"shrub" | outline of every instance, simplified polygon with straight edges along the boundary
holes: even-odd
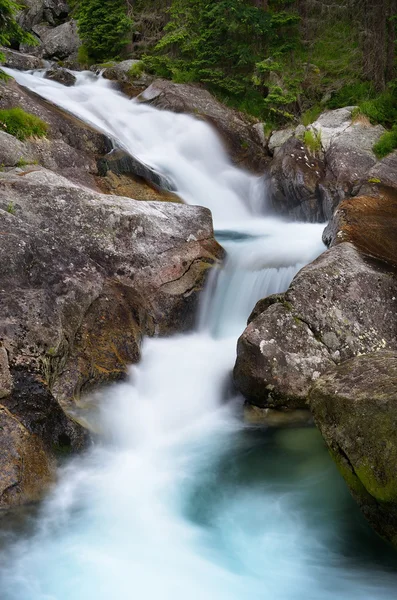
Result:
[[[308,150],[313,154],[315,154],[320,151],[322,147],[321,138],[321,131],[315,132],[312,130],[307,130],[304,134],[304,142]]]
[[[74,13],[77,19],[79,34],[82,40],[87,54],[85,58],[100,62],[109,59],[116,57],[120,54],[127,44],[129,40],[129,35],[132,30],[132,21],[127,14],[127,5],[124,0],[75,0],[74,4],[75,8]]]
[[[138,62],[133,64],[130,68],[127,73],[128,77],[132,79],[136,79],[140,77],[142,74],[144,70],[144,63],[141,61]]]
[[[306,127],[316,121],[318,117],[319,117],[323,110],[323,109],[320,105],[316,105],[314,106],[303,113],[301,119],[302,124]]]
[[[46,136],[48,129],[48,125],[38,117],[32,114],[26,112],[20,108],[13,108],[11,109],[0,110],[0,128],[10,134],[21,140],[23,140],[31,136],[42,137]]]
[[[387,127],[391,126],[397,122],[397,93],[395,90],[389,89],[371,100],[366,101],[360,104],[360,111],[367,116],[373,124],[379,123]]]
[[[391,131],[388,131],[383,134],[377,143],[373,146],[373,150],[376,156],[380,159],[386,156],[392,152],[397,148],[397,125],[394,125]]]

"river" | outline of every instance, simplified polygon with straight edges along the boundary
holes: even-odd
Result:
[[[236,342],[257,299],[286,289],[296,272],[323,251],[321,235],[324,225],[291,223],[268,216],[264,181],[232,166],[215,132],[206,123],[185,115],[159,111],[124,97],[111,83],[90,73],[77,73],[77,85],[69,88],[43,78],[42,73],[21,73],[5,69],[22,84],[107,133],[118,144],[173,181],[180,197],[187,203],[207,206],[212,212],[217,237],[228,252],[222,272],[212,274],[202,298],[195,332],[164,339],[146,339],[141,364],[131,367],[128,381],[103,389],[95,418],[103,434],[92,449],[61,467],[57,484],[34,513],[7,523],[2,518],[0,580],[0,600],[284,600],[389,600],[397,595],[396,555],[369,530],[326,451],[320,435],[314,428],[260,429],[242,423],[242,402],[229,383],[235,358]]]

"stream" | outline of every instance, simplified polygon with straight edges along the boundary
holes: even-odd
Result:
[[[25,73],[4,69],[23,85],[106,133],[114,142],[174,182],[179,196],[187,203],[206,206],[212,211],[217,238],[228,253],[221,272],[213,271],[203,294],[195,332],[164,339],[148,339],[144,341],[141,364],[131,367],[128,380],[102,390],[96,418],[103,436],[85,455],[72,459],[60,469],[58,483],[37,509],[8,522],[0,518],[0,600],[376,600],[390,600],[397,595],[397,555],[370,531],[327,453],[319,433],[314,428],[260,429],[242,423],[242,398],[236,397],[230,382],[238,338],[257,299],[285,290],[296,273],[325,249],[320,238],[324,225],[287,222],[268,215],[264,180],[232,166],[216,133],[206,124],[190,116],[161,111],[126,98],[108,81],[89,73],[75,73],[77,84],[69,88],[43,78],[43,72]]]

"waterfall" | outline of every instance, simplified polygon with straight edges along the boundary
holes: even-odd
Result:
[[[68,89],[39,75],[6,70],[20,83],[108,134],[118,145],[175,182],[179,196],[187,203],[207,206],[212,212],[218,238],[228,252],[222,272],[213,274],[203,298],[196,331],[166,339],[149,339],[144,341],[141,364],[131,367],[128,381],[103,389],[98,411],[103,437],[87,455],[72,460],[60,471],[59,482],[40,507],[39,513],[25,535],[10,535],[0,566],[0,597],[4,600],[223,600],[355,600],[388,600],[396,580],[385,571],[367,568],[365,552],[359,565],[353,558],[342,530],[353,514],[358,518],[315,430],[262,433],[243,426],[239,412],[242,401],[229,389],[230,374],[235,358],[236,339],[244,328],[247,317],[259,298],[285,290],[296,272],[322,252],[321,233],[324,226],[285,222],[266,215],[264,181],[232,166],[216,134],[208,125],[189,116],[159,111],[123,97],[110,83],[89,73],[76,73],[77,85]]]

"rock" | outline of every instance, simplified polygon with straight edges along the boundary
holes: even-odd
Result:
[[[338,207],[331,221],[324,232],[324,242],[331,246],[347,241],[353,243],[360,251],[364,255],[386,263],[397,268],[397,189],[380,187],[376,196],[362,196],[346,199]]]
[[[148,184],[143,178],[129,174],[117,174],[109,170],[105,176],[96,178],[99,187],[103,193],[126,197],[142,201],[160,201],[184,203],[175,193],[165,191],[157,188],[153,185]]]
[[[0,131],[0,164],[4,167],[13,167],[22,162],[27,163],[34,163],[36,159],[35,154],[31,151],[27,145],[11,135],[3,131]]]
[[[36,26],[45,22],[52,26],[60,25],[68,16],[70,9],[67,3],[63,0],[24,0],[23,7],[18,16],[18,22],[24,29],[30,32],[33,31],[34,26]]]
[[[44,68],[45,62],[40,58],[31,54],[26,54],[9,49],[10,48],[0,47],[0,54],[3,54],[5,58],[0,63],[6,67],[18,70],[28,70],[39,69]]]
[[[290,129],[274,132],[269,141],[269,150],[275,155],[267,171],[269,183],[269,201],[276,213],[296,219],[313,222],[330,220],[339,203],[346,198],[359,194],[368,194],[367,184],[376,181],[389,185],[397,186],[397,153],[378,162],[372,148],[386,130],[381,126],[372,126],[367,119],[352,119],[354,106],[325,112],[312,124],[305,128],[301,125],[294,130]],[[321,146],[317,149],[308,147],[304,141],[307,131],[318,137]]]
[[[111,66],[106,68],[102,72],[103,77],[110,80],[118,82],[120,88],[122,92],[131,97],[136,97],[147,87],[153,82],[154,77],[146,73],[139,68],[137,70],[136,75],[130,70],[135,66],[141,67],[143,61],[132,59],[118,63],[115,63]],[[99,72],[102,68],[97,66],[91,68],[94,70]]]
[[[370,170],[367,175],[368,179],[368,182],[372,182],[379,183],[383,185],[393,187],[397,189],[397,151],[395,151],[390,154],[377,162]]]
[[[319,116],[317,120],[310,125],[307,129],[321,134],[321,142],[324,152],[327,152],[330,148],[335,139],[349,129],[352,124],[352,113],[356,107],[352,106],[334,110],[326,111]]]
[[[331,217],[334,209],[333,202],[324,192],[322,184],[325,177],[325,165],[324,161],[310,154],[304,143],[295,137],[290,137],[280,148],[273,145],[282,141],[276,136],[275,140],[270,139],[270,147],[276,151],[267,173],[268,181],[268,194],[269,202],[277,214],[287,215],[291,219],[313,222],[322,222]]]
[[[51,80],[56,81],[68,87],[73,86],[76,82],[76,78],[71,72],[66,69],[56,66],[54,66],[46,71],[45,78]]]
[[[330,370],[317,381],[310,392],[309,401],[315,420],[340,471],[367,519],[379,534],[397,546],[397,352],[382,351],[362,356],[358,356]]]
[[[0,138],[0,149],[10,165],[21,158],[29,162],[36,162],[45,167],[65,176],[74,182],[98,190],[96,179],[98,173],[97,162],[99,158],[107,154],[112,146],[110,142],[106,136],[98,132],[78,119],[18,85],[15,81],[0,82],[0,109],[6,109],[18,106],[28,112],[36,115],[49,125],[49,130],[46,138],[26,140],[23,144],[14,139],[12,141],[3,134]],[[33,167],[28,165],[28,169]]]
[[[327,369],[354,356],[384,349],[397,349],[397,277],[387,266],[366,260],[351,243],[345,242],[333,247],[299,272],[284,296],[274,297],[268,307],[251,321],[238,342],[237,359],[234,372],[236,386],[251,403],[261,407],[272,407],[303,408],[312,385]]]
[[[244,421],[250,425],[280,428],[290,427],[297,428],[295,427],[309,426],[313,425],[313,419],[311,413],[308,409],[300,410],[277,410],[269,408],[261,408],[252,405],[246,404],[244,408]]]
[[[98,161],[98,170],[100,175],[105,176],[109,170],[118,175],[125,174],[130,174],[142,178],[159,189],[167,190],[172,192],[176,190],[176,186],[170,179],[158,172],[153,168],[120,149],[114,149],[104,157]]]
[[[62,59],[71,55],[77,51],[81,43],[77,30],[77,25],[75,21],[71,20],[50,30],[44,34],[43,32],[40,37],[44,46],[43,56],[46,58],[55,58]]]
[[[373,151],[373,147],[386,130],[381,125],[373,126],[365,122],[358,122],[352,124],[332,140],[326,154],[327,167],[331,172],[339,185],[348,187],[349,192],[368,178],[368,174],[372,168],[376,165],[377,159]]]
[[[263,149],[261,137],[252,126],[252,121],[242,114],[227,107],[218,101],[206,90],[200,86],[189,84],[177,84],[170,81],[157,79],[143,92],[137,97],[138,101],[150,104],[160,109],[181,113],[185,113],[202,118],[215,127],[220,134],[233,161],[237,165],[246,167],[256,172],[262,172],[268,161]]]
[[[7,350],[11,369],[29,370],[40,375],[56,399],[67,403],[95,385],[124,377],[128,364],[139,360],[142,335],[169,334],[187,329],[193,325],[198,298],[209,269],[222,255],[221,247],[214,241],[210,210],[171,203],[140,202],[125,198],[101,195],[78,186],[46,169],[37,168],[21,175],[12,172],[0,173],[0,185],[1,253],[8,258],[0,263],[0,305],[3,318],[0,327],[0,338]],[[11,202],[13,209],[12,214],[6,211]]]
[[[25,45],[21,45],[21,51],[28,51],[32,54],[47,59],[65,59],[77,52],[81,44],[77,29],[77,25],[74,20],[70,20],[56,27],[51,27],[46,24],[41,23],[32,27],[32,31],[37,37],[39,41],[39,45],[33,47]]]
[[[275,131],[271,134],[268,144],[269,152],[274,156],[280,149],[290,138],[294,136],[294,128],[286,128],[286,129]]]
[[[22,28],[28,31],[32,31],[32,27],[43,21],[44,13],[44,0],[24,0],[23,8],[20,12],[17,19]]]
[[[13,386],[13,382],[9,368],[8,360],[8,356],[5,348],[0,345],[0,400],[10,395]]]
[[[47,453],[52,456],[62,453],[78,452],[86,448],[90,441],[88,433],[83,427],[67,416],[51,392],[49,388],[44,382],[43,378],[23,368],[15,368],[13,372],[13,386],[12,393],[2,400],[2,404],[12,413],[28,431],[40,439]],[[44,357],[42,363],[44,378],[49,374],[45,371],[48,365],[48,358]]]
[[[32,434],[4,407],[0,405],[0,509],[7,508],[38,500],[54,478],[54,463],[46,452],[44,446],[38,437]]]

